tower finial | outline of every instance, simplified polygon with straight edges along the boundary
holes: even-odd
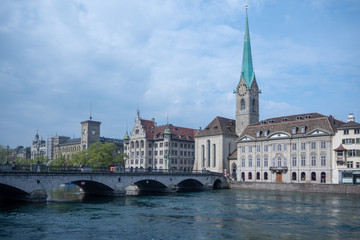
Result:
[[[246,6],[245,6],[247,10],[248,7],[247,0],[245,0],[246,2]]]
[[[89,119],[92,120],[92,104],[90,102],[90,115]]]

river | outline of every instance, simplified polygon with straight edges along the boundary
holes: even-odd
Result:
[[[113,198],[82,198],[78,196],[73,196],[73,202],[58,200],[40,204],[18,203],[0,203],[0,239],[138,239],[264,239],[360,239],[360,196],[346,195],[263,191],[239,190],[217,190],[213,191]]]

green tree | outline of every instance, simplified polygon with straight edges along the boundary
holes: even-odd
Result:
[[[71,162],[71,166],[85,166],[87,162],[87,165],[93,167],[106,167],[113,166],[119,162],[119,156],[121,164],[123,162],[124,156],[117,154],[117,149],[115,143],[104,143],[98,142],[91,145],[87,150],[85,149],[73,155]]]

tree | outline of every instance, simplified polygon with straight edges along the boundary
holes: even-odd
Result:
[[[87,162],[87,164],[92,167],[107,167],[112,166],[118,163],[119,159],[116,150],[117,149],[115,144],[113,143],[104,143],[98,142],[93,144],[87,149],[85,149],[73,155],[71,162],[72,167],[73,166],[85,166]]]

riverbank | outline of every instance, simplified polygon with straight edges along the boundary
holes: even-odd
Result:
[[[267,190],[276,191],[299,192],[303,192],[324,193],[328,193],[349,194],[353,194],[360,195],[360,185],[355,185],[333,184],[323,184],[301,183],[302,184],[296,183],[274,183],[252,182],[241,182],[229,181],[229,185],[231,189],[256,190]]]

